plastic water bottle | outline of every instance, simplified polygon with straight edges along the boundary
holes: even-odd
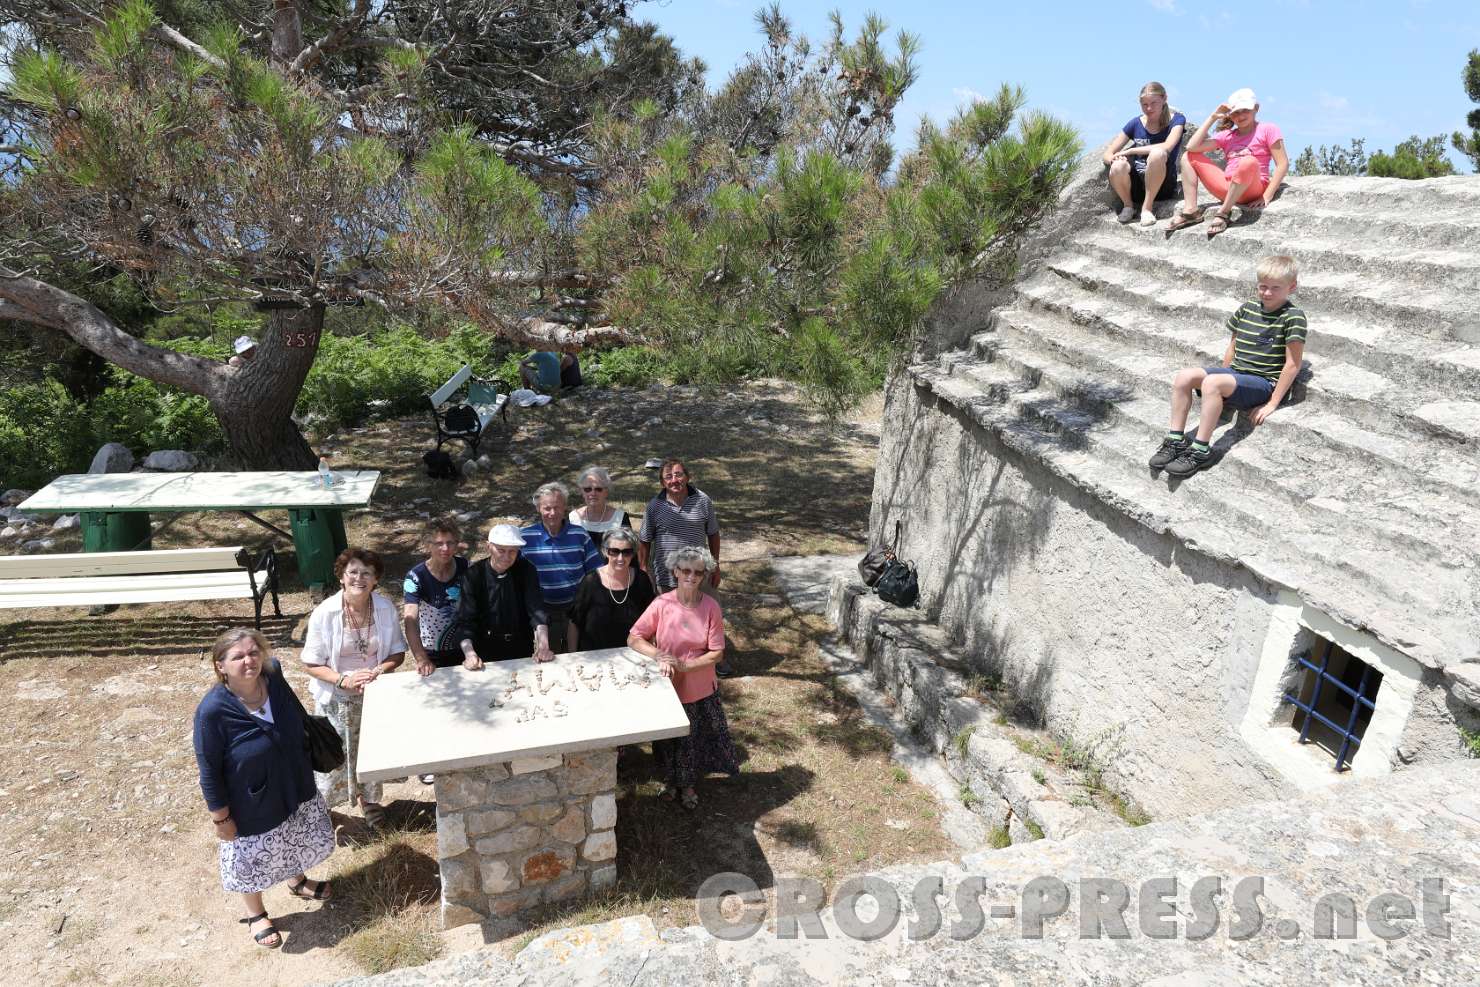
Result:
[[[317,468],[319,474],[324,487],[328,488],[333,486],[335,481],[334,475],[330,469],[326,458],[320,457]]]

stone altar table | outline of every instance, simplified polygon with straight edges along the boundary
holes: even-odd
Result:
[[[682,705],[654,662],[627,648],[568,653],[542,665],[530,659],[492,663],[476,673],[459,667],[439,669],[425,679],[413,673],[383,676],[366,688],[357,773],[367,781],[388,781],[419,773],[434,773],[444,929],[607,888],[616,880],[616,746],[687,735],[689,727]]]

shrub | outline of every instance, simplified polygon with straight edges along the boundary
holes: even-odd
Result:
[[[593,385],[599,387],[643,387],[666,378],[665,362],[657,350],[649,347],[633,346],[614,349],[600,354],[588,378]]]
[[[485,374],[489,369],[487,340],[474,327],[461,327],[442,339],[428,339],[409,327],[401,326],[376,335],[342,336],[325,335],[296,405],[297,413],[315,416],[331,427],[363,421],[373,412],[390,416],[419,410],[427,395],[440,386],[466,362],[472,364],[476,373]]]
[[[13,486],[32,489],[43,485],[59,474],[85,469],[93,452],[90,416],[67,392],[60,382],[54,379],[46,379],[40,382],[13,386],[0,391],[0,486]]]

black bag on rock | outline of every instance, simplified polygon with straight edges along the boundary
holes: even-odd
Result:
[[[453,458],[446,452],[439,449],[426,451],[423,456],[428,476],[439,479],[457,479],[460,475]]]
[[[918,601],[919,591],[917,575],[913,564],[891,558],[875,586],[878,596],[886,602],[896,606],[911,607]]]
[[[892,545],[887,548],[875,548],[868,551],[858,565],[859,575],[866,586],[874,587],[895,557],[894,547],[898,544],[900,528],[900,522],[896,521],[895,537]]]

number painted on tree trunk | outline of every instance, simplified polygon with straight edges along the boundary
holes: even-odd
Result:
[[[319,343],[320,330],[305,331],[289,331],[285,330],[283,334],[284,345],[290,348],[306,348],[315,346]]]

